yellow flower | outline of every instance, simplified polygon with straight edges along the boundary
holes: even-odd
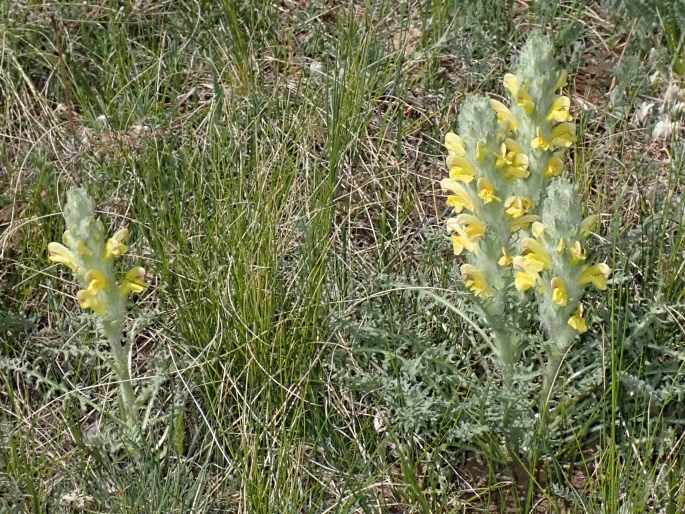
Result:
[[[454,154],[462,157],[466,155],[465,147],[462,138],[456,134],[452,132],[448,132],[445,136],[445,141],[444,145],[448,151],[448,153]]]
[[[461,266],[461,270],[466,287],[470,289],[476,296],[487,297],[492,296],[493,292],[486,279],[484,273],[474,266],[470,264],[465,264]]]
[[[479,191],[478,196],[482,199],[484,204],[487,204],[493,201],[500,201],[500,198],[495,195],[495,190],[493,184],[487,179],[483,177],[483,178],[478,179],[478,185]]]
[[[522,229],[526,229],[530,224],[539,220],[539,216],[535,215],[527,214],[525,215],[513,220],[511,224],[511,228],[512,232],[514,232]]]
[[[105,314],[106,306],[102,299],[99,297],[99,293],[107,287],[107,279],[101,272],[95,271],[89,271],[85,278],[88,284],[86,289],[77,292],[77,298],[82,309],[91,309],[97,314]]]
[[[504,174],[507,179],[524,178],[528,177],[530,173],[528,170],[529,161],[527,156],[523,153],[519,145],[511,139],[506,139],[501,145],[499,154],[496,159],[496,167],[504,169]]]
[[[466,183],[470,183],[475,177],[475,171],[473,166],[465,157],[454,154],[448,154],[446,162],[449,172],[449,177],[450,179]]]
[[[79,269],[79,265],[77,260],[72,251],[61,244],[56,242],[52,242],[48,244],[48,259],[52,262],[60,263],[65,265],[70,268],[73,272],[77,272]]]
[[[533,287],[534,287],[539,278],[539,271],[542,271],[542,267],[534,259],[532,260],[527,256],[517,256],[513,258],[513,266],[516,271],[514,275],[514,284],[517,290],[521,292],[524,292]]]
[[[532,224],[531,231],[533,233],[534,237],[538,239],[542,239],[544,235],[545,227],[543,223],[537,221]]]
[[[451,238],[453,250],[454,255],[460,255],[465,250],[469,251],[475,254],[478,250],[478,246],[476,242],[466,237],[456,234],[452,234]]]
[[[559,277],[554,277],[551,282],[552,292],[552,298],[554,303],[560,306],[566,306],[568,302],[568,294],[566,286],[563,280]]]
[[[532,206],[532,202],[528,198],[520,196],[511,196],[506,199],[504,206],[506,213],[512,218],[516,219],[521,217],[525,215],[530,210]]]
[[[552,260],[542,244],[533,238],[523,238],[522,245],[526,254],[523,258],[524,258],[526,265],[525,269],[529,271],[534,271],[539,272],[552,267]]]
[[[442,189],[452,194],[447,196],[447,205],[453,208],[456,213],[460,213],[464,209],[474,211],[475,207],[469,192],[464,186],[455,180],[447,178],[440,181]]]
[[[552,177],[560,175],[564,164],[561,152],[557,152],[551,156],[546,165],[544,173],[544,177]]]
[[[564,122],[572,121],[572,117],[569,112],[570,104],[570,99],[566,96],[557,96],[554,101],[548,114],[546,119],[549,121]]]
[[[508,253],[506,247],[502,247],[502,255],[498,261],[498,264],[503,267],[506,267],[511,265],[513,261],[511,256]]]
[[[113,234],[113,236],[106,241],[105,248],[105,259],[109,259],[113,257],[119,257],[124,254],[125,254],[128,248],[126,244],[125,244],[128,239],[129,234],[127,228],[122,228]]]
[[[571,256],[571,260],[574,265],[586,259],[586,255],[585,251],[582,247],[581,243],[579,241],[575,241],[575,242],[569,249]]]
[[[455,255],[460,255],[465,249],[474,253],[478,252],[478,242],[485,234],[486,225],[474,216],[463,214],[455,218],[451,218],[447,220],[447,230],[453,233],[452,238],[453,250]]]
[[[592,283],[593,286],[600,290],[605,290],[607,286],[607,280],[611,272],[609,266],[604,263],[599,263],[592,266],[586,267],[580,275],[579,280],[580,285],[586,285]]]
[[[127,272],[119,288],[121,296],[128,296],[131,294],[137,294],[142,292],[146,289],[147,285],[145,282],[145,270],[141,267],[134,267]]]
[[[504,74],[503,83],[505,87],[519,107],[529,114],[533,112],[534,108],[534,104],[532,99],[526,91],[524,87],[522,87],[517,76],[510,73]]]
[[[498,122],[501,128],[505,131],[514,131],[518,128],[518,124],[516,119],[512,112],[501,102],[492,98],[490,101],[492,109],[495,111]]]
[[[588,328],[585,320],[583,317],[584,309],[582,304],[579,304],[577,309],[573,316],[570,317],[567,324],[573,328],[581,334],[586,332]]]
[[[518,291],[524,292],[533,287],[534,287],[536,282],[538,278],[538,273],[523,271],[519,271],[515,273],[514,279],[515,277],[514,284]]]
[[[536,130],[536,136],[531,142],[531,149],[541,150],[545,151],[549,149],[550,144],[545,138],[539,126]]]
[[[486,228],[486,224],[475,216],[468,214],[461,214],[455,218],[457,223],[457,231],[462,232],[470,238],[473,239],[481,239],[485,234]]]
[[[553,128],[552,131],[551,145],[555,147],[562,147],[569,148],[575,141],[575,123],[561,123]]]

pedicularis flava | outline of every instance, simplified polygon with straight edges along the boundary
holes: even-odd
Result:
[[[466,263],[461,266],[464,284],[472,292],[485,320],[495,334],[495,350],[505,369],[505,380],[515,361],[521,338],[515,320],[517,311],[534,297],[538,304],[539,319],[549,337],[552,360],[556,360],[577,334],[587,331],[586,310],[581,301],[587,285],[605,290],[610,270],[605,263],[589,264],[586,251],[586,240],[592,229],[595,217],[581,219],[580,199],[570,183],[559,177],[563,171],[567,151],[575,142],[576,130],[570,110],[570,99],[561,92],[566,84],[566,73],[558,71],[550,42],[540,36],[533,36],[523,49],[515,73],[507,73],[502,80],[510,101],[473,97],[466,99],[459,117],[459,135],[451,132],[445,135],[449,176],[440,182],[447,195],[447,203],[456,215],[446,221],[455,254],[464,256]]]
[[[81,307],[95,313],[99,321],[99,325],[110,346],[113,359],[112,365],[120,384],[120,396],[124,418],[130,428],[137,429],[138,416],[135,396],[131,383],[128,362],[128,351],[122,344],[122,330],[126,315],[127,300],[131,294],[140,293],[145,289],[145,270],[141,267],[134,267],[120,277],[116,273],[114,266],[115,259],[121,257],[127,250],[128,231],[125,227],[114,233],[111,238],[106,239],[104,225],[95,216],[93,201],[83,189],[72,189],[67,194],[67,200],[64,210],[64,217],[67,229],[63,235],[63,244],[52,242],[48,245],[48,257],[50,261],[66,265],[73,273],[81,288],[76,295]]]

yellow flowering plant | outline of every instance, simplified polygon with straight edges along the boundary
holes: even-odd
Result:
[[[99,326],[110,347],[112,359],[112,367],[119,382],[120,398],[124,421],[133,432],[138,429],[138,414],[135,395],[129,370],[129,350],[122,342],[122,331],[126,317],[128,297],[145,291],[145,269],[136,265],[119,277],[115,269],[115,260],[127,252],[128,229],[123,228],[115,232],[110,238],[106,238],[104,225],[95,215],[93,201],[83,188],[69,190],[63,215],[66,223],[66,230],[63,235],[63,243],[51,242],[48,246],[48,259],[52,262],[65,265],[70,269],[81,288],[76,294],[80,307],[91,311],[97,316]]]
[[[530,337],[521,321],[521,312],[528,312],[532,301],[538,303],[537,317],[547,336],[547,371],[544,375],[543,396],[547,396],[563,354],[575,337],[589,330],[582,298],[588,286],[604,290],[611,270],[605,263],[589,263],[586,243],[596,217],[582,218],[579,198],[570,182],[559,177],[563,171],[566,151],[575,143],[576,134],[569,97],[561,93],[567,79],[566,73],[558,71],[550,42],[542,36],[533,36],[524,47],[514,73],[506,73],[502,82],[509,101],[476,97],[467,98],[458,118],[459,134],[448,132],[445,137],[448,174],[440,183],[454,214],[446,222],[454,254],[467,262],[461,265],[462,280],[493,336],[496,356],[501,365],[505,385],[510,384],[523,342]]]

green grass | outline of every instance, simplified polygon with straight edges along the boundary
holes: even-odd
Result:
[[[468,11],[458,2],[267,2],[247,1],[0,3],[0,512],[456,513],[461,512],[683,512],[685,508],[683,437],[685,384],[682,178],[685,160],[681,133],[668,142],[651,142],[651,129],[632,125],[632,111],[646,98],[663,98],[658,82],[635,91],[621,74],[600,73],[633,55],[641,77],[669,69],[670,60],[648,62],[645,47],[671,44],[660,34],[631,33],[634,19],[581,1],[502,2],[479,0]],[[582,128],[569,173],[576,180],[588,211],[602,213],[602,230],[594,249],[616,269],[608,296],[593,298],[595,322],[568,368],[597,364],[592,417],[570,427],[562,452],[538,463],[531,491],[520,500],[509,472],[493,455],[460,446],[442,454],[449,425],[431,438],[373,425],[387,413],[384,405],[345,386],[336,363],[353,348],[353,334],[341,320],[365,330],[380,312],[385,331],[453,338],[465,349],[455,366],[472,386],[488,354],[473,344],[457,316],[406,289],[410,286],[432,288],[460,306],[463,301],[442,224],[446,211],[437,181],[445,174],[442,141],[467,93],[502,93],[499,82],[530,27],[549,31],[570,71],[572,100]],[[137,461],[93,441],[106,438],[106,414],[116,410],[116,392],[90,317],[79,310],[69,274],[46,261],[46,246],[65,229],[60,215],[65,189],[78,184],[88,187],[108,228],[130,225],[133,257],[147,268],[152,287],[132,306],[129,335],[134,345],[133,368],[139,387],[159,380],[149,416],[155,420],[173,412],[162,456],[148,447]],[[623,107],[610,103],[609,91],[623,87]],[[164,424],[152,431],[162,438]]]

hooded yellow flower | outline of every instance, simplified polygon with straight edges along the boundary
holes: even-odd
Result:
[[[531,97],[520,83],[519,78],[515,75],[510,73],[504,74],[503,82],[504,86],[519,107],[524,110],[527,114],[531,114],[534,109],[534,104]]]
[[[532,204],[531,200],[525,197],[519,196],[509,196],[505,201],[504,205],[506,214],[515,219],[520,218],[526,214],[532,208]]]
[[[106,241],[105,248],[105,258],[110,259],[114,257],[119,257],[126,253],[128,246],[125,244],[128,239],[129,233],[127,228],[122,228],[113,234],[113,236]]]
[[[529,161],[528,157],[522,152],[521,148],[516,142],[511,139],[506,139],[501,145],[499,154],[496,159],[496,167],[504,170],[504,174],[506,179],[524,178],[528,177],[530,173],[528,169]]]
[[[485,224],[472,215],[463,214],[455,218],[451,218],[447,220],[447,230],[453,233],[451,238],[453,246],[454,255],[460,255],[464,249],[476,254],[478,251],[478,241],[485,235]]]
[[[566,286],[563,280],[559,277],[554,277],[551,282],[552,292],[552,298],[554,303],[560,306],[566,306],[568,302],[568,294]]]
[[[575,241],[574,244],[569,247],[569,252],[571,255],[571,260],[573,264],[578,264],[586,259],[586,253],[584,249],[579,241]]]
[[[545,151],[549,149],[550,143],[545,137],[541,128],[537,126],[536,132],[536,136],[531,142],[531,147],[532,149]]]
[[[474,212],[475,208],[474,203],[468,190],[460,183],[450,178],[444,178],[440,183],[443,190],[451,193],[447,198],[447,205],[453,208],[456,213],[460,213],[464,209]]]
[[[495,111],[498,122],[501,128],[505,131],[514,131],[518,128],[518,124],[516,119],[512,112],[501,102],[492,98],[490,101],[492,109]]]
[[[449,178],[451,179],[469,184],[475,177],[475,170],[473,166],[465,157],[454,154],[449,154],[446,161],[449,173]]]
[[[546,177],[554,177],[560,175],[563,169],[564,162],[563,161],[562,154],[559,152],[555,152],[549,159],[545,168],[544,175]]]
[[[479,191],[478,196],[482,199],[484,204],[487,204],[493,201],[500,201],[500,198],[496,196],[495,191],[494,185],[487,178],[483,177],[478,180],[478,187]]]
[[[527,214],[513,220],[511,224],[511,228],[512,232],[528,228],[530,224],[539,220],[539,216],[535,215]]]
[[[575,329],[575,330],[581,334],[586,332],[588,329],[585,319],[583,318],[584,310],[583,305],[579,304],[577,309],[573,316],[570,317],[568,321],[568,325]]]
[[[460,214],[459,216],[448,219],[446,223],[448,231],[462,234],[472,239],[479,239],[483,237],[487,226],[479,219],[475,216],[468,214]]]
[[[449,154],[453,154],[457,156],[464,157],[466,154],[465,147],[462,138],[456,134],[452,132],[448,132],[445,136],[445,141],[444,145],[448,151]]]
[[[498,264],[503,267],[507,267],[511,265],[513,261],[512,257],[508,254],[507,249],[506,247],[502,247],[502,255],[498,261]]]
[[[471,239],[463,235],[457,234],[453,234],[451,237],[452,246],[454,255],[461,255],[464,250],[477,254],[478,252],[478,245],[477,241]]]
[[[78,260],[76,258],[73,252],[63,245],[56,242],[52,242],[48,244],[48,259],[52,262],[63,264],[70,268],[72,272],[78,272],[79,268]]]
[[[550,110],[547,115],[547,121],[566,122],[570,121],[573,119],[569,112],[570,106],[570,99],[566,96],[557,96],[554,101],[552,105]]]
[[[576,128],[574,123],[562,123],[552,128],[551,141],[550,140],[551,146],[568,148],[575,142],[576,136]]]
[[[552,265],[552,259],[542,244],[533,238],[523,238],[522,245],[526,253],[523,258],[524,262],[524,269],[527,271],[531,271],[540,272],[546,269],[550,269]]]
[[[100,294],[108,285],[105,275],[98,271],[90,271],[86,276],[87,283],[88,285],[86,289],[77,292],[77,298],[82,309],[91,309],[97,314],[102,315],[106,310],[106,305],[100,295]]]
[[[536,283],[539,276],[537,273],[524,271],[517,271],[514,276],[514,284],[517,290],[521,292],[524,292],[531,288],[535,286]]]
[[[591,284],[599,290],[605,290],[607,286],[607,280],[611,272],[610,267],[604,263],[599,263],[592,266],[586,267],[581,274],[579,278],[579,284],[584,285]]]
[[[476,296],[485,297],[492,296],[493,292],[494,292],[487,282],[484,273],[474,266],[470,264],[462,264],[461,270],[466,287],[470,289]]]
[[[145,282],[145,272],[144,268],[138,266],[131,269],[126,273],[120,287],[120,293],[124,296],[128,296],[131,294],[137,294],[142,292],[146,289],[147,285]]]

